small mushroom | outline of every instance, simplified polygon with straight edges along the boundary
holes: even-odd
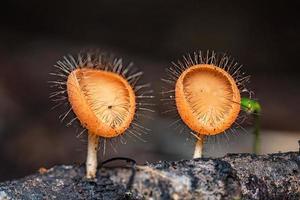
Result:
[[[70,107],[66,113],[62,118],[63,121],[71,111],[75,114],[75,118],[72,118],[70,122],[78,120],[82,126],[88,133],[88,143],[86,165],[86,177],[90,179],[96,177],[98,163],[97,158],[97,152],[99,148],[99,139],[104,141],[115,138],[120,137],[122,142],[125,132],[137,138],[142,140],[140,135],[149,130],[143,127],[139,122],[137,118],[138,112],[153,111],[144,107],[149,105],[144,102],[154,97],[145,95],[145,93],[152,93],[148,90],[149,84],[137,84],[143,73],[139,71],[132,71],[132,64],[125,66],[122,63],[122,59],[112,59],[111,57],[96,53],[89,53],[85,54],[80,54],[76,60],[71,56],[62,61],[58,61],[56,67],[58,71],[51,74],[60,80],[51,81],[52,86],[59,90],[51,94],[52,100],[67,102]],[[103,150],[105,151],[105,145]]]
[[[241,66],[225,55],[219,57],[213,52],[207,51],[206,56],[200,52],[193,55],[188,55],[183,57],[183,61],[179,61],[167,70],[168,77],[162,80],[169,85],[169,89],[163,92],[163,94],[168,94],[169,99],[174,105],[180,120],[186,125],[197,140],[193,157],[195,158],[202,157],[202,152],[205,138],[213,135],[222,134],[234,124],[239,115],[241,107],[241,91],[245,91],[245,83],[248,81],[249,77],[240,72]]]

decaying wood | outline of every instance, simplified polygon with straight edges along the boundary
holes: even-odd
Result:
[[[88,180],[84,178],[85,174],[84,166],[57,166],[47,170],[42,170],[38,173],[19,180],[5,182],[0,184],[0,199],[110,199],[215,199],[300,199],[300,157],[299,152],[291,152],[287,153],[282,153],[258,156],[251,154],[230,154],[222,158],[214,159],[206,158],[173,162],[162,162],[140,166],[136,166],[134,170],[130,167],[107,168],[103,167],[98,170],[97,179],[93,181]]]

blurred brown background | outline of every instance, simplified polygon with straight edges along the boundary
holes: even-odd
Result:
[[[84,48],[100,48],[124,57],[128,61],[134,61],[137,66],[145,72],[145,81],[151,81],[158,94],[161,84],[159,80],[164,74],[164,68],[169,66],[171,61],[176,60],[186,53],[198,50],[214,50],[218,52],[227,52],[244,65],[244,70],[252,76],[250,87],[263,106],[262,123],[262,153],[294,150],[298,149],[297,141],[300,137],[300,106],[299,49],[299,2],[273,2],[250,1],[246,2],[228,1],[221,3],[195,0],[187,1],[166,0],[162,1],[142,1],[138,0],[124,1],[41,1],[33,0],[31,1],[9,1],[1,4],[0,35],[0,181],[21,177],[34,172],[40,167],[49,167],[58,164],[84,163],[85,151],[85,137],[76,139],[75,128],[67,128],[59,122],[58,115],[62,110],[49,110],[53,105],[49,100],[48,75],[56,61],[69,53],[75,54]],[[140,163],[157,161],[161,159],[173,160],[191,158],[193,142],[186,139],[188,134],[181,136],[169,126],[174,120],[166,117],[157,112],[154,117],[156,119],[145,124],[153,130],[151,134],[144,137],[148,143],[129,141],[127,145],[120,145],[117,154],[112,151],[107,153],[106,157],[123,156],[134,158]],[[206,156],[220,156],[230,152],[251,152],[252,139],[251,126],[244,125],[248,133],[237,129],[238,135],[228,135],[229,139],[222,136],[212,139],[206,150]],[[154,100],[159,104],[159,99]]]

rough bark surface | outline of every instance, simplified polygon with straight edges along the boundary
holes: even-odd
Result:
[[[110,199],[215,199],[300,199],[300,157],[299,152],[290,152],[288,153],[282,153],[258,156],[251,154],[229,154],[222,158],[214,159],[207,158],[191,160],[186,160],[174,162],[162,162],[135,167],[135,176],[132,175],[133,169],[129,167],[105,168],[99,168],[96,180],[91,181],[84,179],[85,171],[84,166],[57,166],[47,170],[42,170],[38,173],[18,180],[0,183],[0,199]]]

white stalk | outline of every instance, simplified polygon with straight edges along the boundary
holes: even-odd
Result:
[[[86,176],[88,179],[92,179],[96,177],[97,167],[98,166],[97,155],[99,141],[99,137],[97,135],[90,133],[88,135],[88,145],[87,152],[86,169]]]
[[[202,157],[202,153],[203,149],[205,136],[203,135],[198,135],[197,140],[195,147],[193,158],[195,159],[196,158],[200,158]]]

